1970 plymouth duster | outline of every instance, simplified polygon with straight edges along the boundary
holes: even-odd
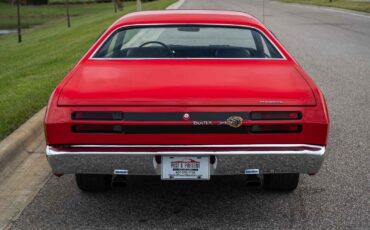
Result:
[[[289,191],[296,189],[300,174],[314,174],[318,172],[324,159],[327,142],[329,118],[323,95],[313,81],[303,70],[268,29],[255,18],[245,13],[222,11],[176,10],[172,11],[151,11],[128,14],[117,21],[107,29],[87,53],[57,87],[50,98],[45,119],[45,129],[47,145],[47,158],[55,175],[76,174],[77,187],[86,191],[100,191],[108,189],[116,178],[128,175],[159,175],[164,180],[209,180],[212,175],[244,175],[261,178],[264,188]]]

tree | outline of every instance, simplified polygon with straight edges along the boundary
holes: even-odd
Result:
[[[141,11],[142,9],[142,4],[141,0],[137,0],[137,11]]]
[[[66,11],[67,21],[67,26],[70,27],[71,27],[70,13],[69,10],[69,0],[65,0]]]
[[[21,31],[21,24],[20,17],[21,19],[20,14],[20,0],[17,0],[17,28],[18,38],[18,42],[20,43],[22,42]]]

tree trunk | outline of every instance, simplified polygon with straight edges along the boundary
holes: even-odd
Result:
[[[137,11],[141,11],[142,9],[142,5],[141,0],[137,0]]]

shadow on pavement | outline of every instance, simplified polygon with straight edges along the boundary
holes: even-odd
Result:
[[[293,193],[274,193],[263,190],[259,187],[251,187],[246,185],[244,176],[220,176],[214,177],[209,181],[161,181],[159,176],[153,177],[130,176],[126,187],[115,187],[111,191],[102,193],[88,193],[77,190],[73,175],[68,175],[60,178],[52,177],[35,199],[25,210],[13,227],[22,228],[26,226],[36,228],[58,228],[62,227],[75,228],[139,228],[222,228],[261,227],[265,226],[274,227],[291,227],[298,217],[290,210],[297,209],[303,209],[299,189]]]

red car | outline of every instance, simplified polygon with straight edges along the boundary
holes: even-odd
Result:
[[[224,11],[177,10],[173,11],[151,11],[128,14],[110,26],[54,91],[50,99],[45,120],[45,129],[47,145],[47,157],[55,175],[76,174],[77,186],[84,191],[100,191],[108,189],[115,180],[119,180],[128,175],[160,175],[163,180],[209,180],[211,175],[244,175],[248,178],[262,179],[264,188],[289,191],[296,189],[300,174],[314,174],[318,172],[324,159],[327,142],[329,118],[324,96],[313,81],[283,47],[270,31],[255,18],[245,13]]]

